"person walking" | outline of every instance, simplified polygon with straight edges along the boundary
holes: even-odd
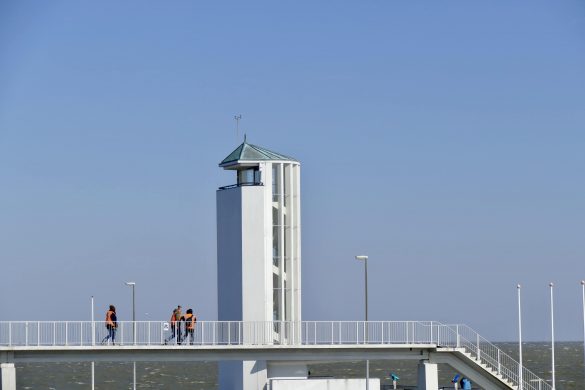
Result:
[[[185,323],[185,329],[186,333],[185,334],[186,340],[189,344],[193,345],[194,343],[194,335],[195,325],[197,320],[193,313],[193,312],[192,308],[188,309],[185,315],[182,319]]]
[[[181,308],[180,304],[177,308],[173,309],[173,311],[170,320],[171,335],[166,339],[165,340],[165,344],[168,344],[173,338],[177,341],[179,341],[177,336],[179,331],[180,334],[180,326],[178,330],[177,328],[177,324],[180,320],[181,316],[180,312]]]
[[[169,343],[170,341],[176,337],[176,319],[175,315],[177,310],[178,309],[174,308],[170,320],[170,325],[171,335],[166,339],[165,340],[165,345]]]
[[[182,335],[181,326],[180,322],[183,316],[182,311],[182,306],[178,304],[176,311],[174,312],[175,316],[175,322],[176,340],[177,344],[181,344],[182,342]]]
[[[109,343],[110,339],[114,346],[115,344],[115,337],[117,326],[117,321],[116,310],[114,305],[110,305],[108,310],[106,314],[105,325],[108,332],[107,336],[102,340],[102,344]]]

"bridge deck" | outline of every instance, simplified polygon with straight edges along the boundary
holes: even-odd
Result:
[[[515,389],[522,374],[523,390],[551,390],[551,386],[528,370],[466,325],[448,325],[432,321],[316,321],[294,322],[257,322],[223,321],[198,322],[195,331],[189,339],[194,345],[179,345],[168,323],[163,321],[135,322],[119,322],[115,339],[117,345],[100,345],[106,339],[107,331],[101,322],[78,321],[58,322],[26,321],[22,322],[0,322],[0,363],[84,361],[205,361],[238,360],[295,361],[328,361],[378,359],[415,359],[450,364],[471,377],[484,388]]]

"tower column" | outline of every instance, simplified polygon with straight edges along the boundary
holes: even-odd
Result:
[[[438,368],[436,363],[431,363],[427,360],[421,360],[418,365],[418,390],[438,390],[439,387],[438,382]]]
[[[0,363],[1,387],[2,390],[16,390],[16,373],[14,363]]]

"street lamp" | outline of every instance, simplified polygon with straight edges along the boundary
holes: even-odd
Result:
[[[367,330],[368,324],[368,289],[367,268],[367,264],[368,256],[364,255],[359,255],[354,257],[358,260],[364,261],[365,269],[364,267],[365,273],[365,326],[364,333],[366,344],[368,340],[368,328]],[[366,361],[366,390],[369,390],[369,358]]]
[[[523,363],[522,346],[522,328],[521,305],[521,285],[519,284],[517,285],[518,303],[518,318],[519,340],[519,374],[518,372],[519,378],[519,390],[523,390],[523,380],[522,371],[523,371],[522,367]]]
[[[584,345],[584,367],[585,365],[585,280],[582,280],[581,283],[582,288],[582,292],[583,312],[583,321]]]
[[[133,310],[132,314],[133,328],[133,340],[135,345],[136,343],[136,328],[135,307],[135,282],[125,282],[126,285],[132,287],[132,306]],[[133,365],[133,389],[136,390],[136,363],[134,360]]]
[[[94,297],[92,294],[91,299],[91,321],[92,341],[92,345],[95,346],[95,328],[94,307]],[[95,363],[93,360],[91,363],[91,389],[94,390],[95,388]]]
[[[552,376],[552,390],[555,390],[556,386],[555,385],[555,352],[554,329],[554,317],[553,294],[553,290],[554,284],[549,282],[550,292],[550,297],[551,319],[551,354]]]
[[[133,335],[134,343],[136,343],[136,337],[135,333],[136,327],[135,320],[136,322],[135,313],[135,282],[125,282],[126,285],[132,287],[132,305],[133,313],[132,311],[133,331]]]

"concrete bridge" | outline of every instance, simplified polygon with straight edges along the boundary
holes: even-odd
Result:
[[[465,325],[449,325],[431,321],[314,321],[292,322],[256,322],[224,321],[198,322],[192,338],[179,343],[177,338],[169,340],[171,330],[168,323],[159,321],[137,322],[119,322],[115,342],[102,344],[107,332],[102,322],[57,322],[26,321],[22,322],[0,322],[0,356],[3,390],[16,390],[16,376],[14,363],[106,361],[110,362],[181,361],[267,361],[268,384],[280,377],[279,367],[301,363],[366,360],[419,360],[419,389],[438,390],[437,364],[448,364],[484,389],[505,389],[550,390],[551,386],[519,364],[494,345]]]

